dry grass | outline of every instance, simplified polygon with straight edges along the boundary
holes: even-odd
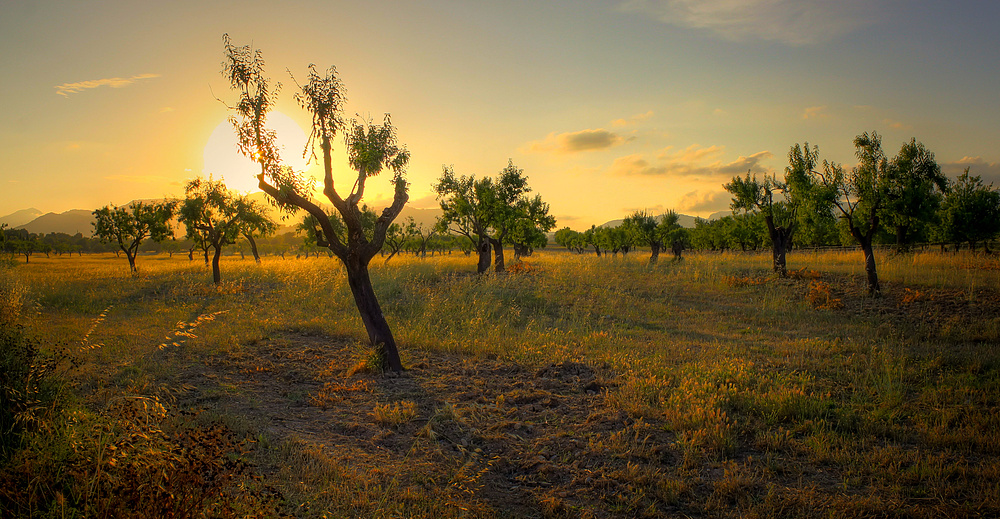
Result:
[[[866,297],[860,252],[814,252],[789,254],[790,278],[777,279],[768,272],[769,256],[752,254],[689,254],[682,263],[645,264],[645,257],[601,258],[540,251],[512,275],[473,276],[474,259],[456,254],[420,260],[407,255],[371,272],[384,308],[410,369],[402,378],[383,378],[362,368],[369,360],[357,341],[364,334],[336,262],[328,258],[265,260],[262,266],[226,257],[220,289],[211,286],[209,271],[185,258],[140,257],[140,276],[131,276],[124,261],[112,257],[41,258],[11,274],[16,275],[21,319],[43,344],[73,344],[81,366],[66,375],[76,395],[3,471],[5,479],[27,473],[50,474],[34,480],[31,501],[22,494],[5,494],[3,506],[15,516],[113,510],[127,505],[102,489],[116,488],[126,475],[155,484],[151,471],[173,462],[177,467],[210,456],[240,461],[218,484],[171,475],[180,485],[172,493],[197,504],[198,514],[427,517],[549,516],[550,517],[688,516],[756,517],[915,517],[1000,515],[1000,294],[995,258],[962,254],[920,253],[879,257],[885,297]],[[204,431],[208,451],[191,451],[179,466],[171,451]],[[58,459],[84,474],[84,486],[55,477]],[[141,419],[124,426],[122,411],[147,402]],[[198,500],[206,491],[225,498]],[[203,409],[196,417],[179,413],[188,409]]]

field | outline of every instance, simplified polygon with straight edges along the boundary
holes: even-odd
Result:
[[[210,269],[185,257],[141,256],[135,278],[114,255],[44,258],[0,271],[5,316],[13,316],[40,345],[47,399],[29,411],[25,434],[0,470],[0,517],[143,516],[456,517],[1000,517],[1000,262],[994,256],[924,253],[879,256],[884,297],[868,298],[860,252],[791,252],[789,279],[771,276],[768,255],[702,253],[648,267],[643,252],[607,259],[555,250],[539,252],[504,275],[476,276],[473,259],[459,253],[420,260],[411,256],[373,261],[373,281],[408,368],[400,377],[371,373],[371,352],[337,259],[265,259],[261,265],[225,256],[220,288],[212,286]]]

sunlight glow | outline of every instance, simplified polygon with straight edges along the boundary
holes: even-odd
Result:
[[[228,121],[222,121],[213,131],[204,149],[204,163],[203,174],[212,176],[217,179],[222,179],[229,188],[244,193],[253,193],[259,191],[256,176],[259,172],[259,166],[249,158],[240,154],[234,129]],[[298,172],[307,169],[306,159],[301,156],[307,140],[304,130],[292,118],[280,112],[270,112],[266,127],[277,132],[277,142],[283,164],[290,166]]]

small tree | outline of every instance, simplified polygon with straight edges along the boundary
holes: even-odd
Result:
[[[623,220],[622,227],[632,238],[637,245],[645,246],[649,246],[651,250],[651,255],[649,261],[649,265],[654,265],[657,261],[660,251],[664,244],[663,237],[658,231],[658,220],[644,211],[637,211]]]
[[[895,230],[897,251],[908,250],[913,228],[930,223],[940,206],[943,194],[948,188],[948,179],[943,174],[932,153],[921,143],[912,138],[908,143],[903,144],[897,156],[893,158],[887,171],[886,186],[886,201],[883,208],[883,217],[887,225]]]
[[[873,238],[878,231],[882,209],[886,199],[889,175],[889,162],[881,149],[881,137],[876,133],[858,135],[854,141],[857,156],[860,162],[853,170],[850,176],[846,176],[841,165],[824,161],[824,173],[817,173],[821,183],[837,195],[834,202],[851,235],[861,246],[865,260],[865,266],[869,295],[880,295],[880,286],[877,273],[877,267],[872,245]]]
[[[129,206],[121,207],[109,205],[94,211],[94,233],[103,243],[114,242],[127,256],[132,273],[137,272],[135,261],[140,244],[148,238],[158,242],[174,235],[168,223],[173,215],[177,202],[165,201],[157,203],[135,202]]]
[[[397,254],[416,231],[414,221],[412,217],[408,217],[405,225],[401,225],[397,222],[390,225],[386,232],[385,245],[389,250],[389,254],[384,261],[385,265]]]
[[[332,169],[332,141],[345,124],[342,118],[343,86],[333,66],[323,75],[310,65],[306,81],[294,98],[310,113],[312,120],[309,142],[311,150],[320,147],[324,174],[324,194],[333,205],[346,227],[346,240],[342,240],[334,231],[331,218],[308,197],[308,182],[305,176],[281,165],[280,157],[274,142],[275,134],[264,127],[267,115],[274,103],[276,95],[264,73],[264,61],[259,50],[232,45],[227,34],[224,38],[226,57],[223,72],[240,97],[232,121],[237,133],[241,151],[259,163],[258,185],[278,206],[293,212],[301,207],[316,219],[327,247],[345,266],[349,286],[381,368],[399,372],[403,370],[394,337],[379,305],[368,271],[369,262],[382,248],[388,228],[409,199],[404,173],[410,157],[409,152],[397,142],[396,131],[387,113],[382,124],[353,120],[347,125],[345,140],[349,163],[356,173],[352,188],[346,197],[335,185]],[[365,234],[360,206],[368,178],[379,175],[385,168],[393,171],[394,200],[375,221],[370,237]]]
[[[186,197],[180,209],[180,218],[187,228],[187,237],[211,247],[214,251],[212,262],[213,281],[216,285],[221,283],[220,259],[223,246],[235,243],[239,236],[251,230],[268,229],[276,227],[266,214],[266,210],[244,196],[238,196],[228,190],[222,182],[209,179],[196,178],[188,183],[185,189]]]
[[[433,186],[443,212],[437,225],[440,231],[446,231],[466,237],[474,246],[478,254],[477,273],[485,273],[491,265],[491,244],[488,234],[489,221],[488,204],[492,183],[487,179],[476,180],[474,176],[456,176],[453,167],[444,166],[441,178]]]

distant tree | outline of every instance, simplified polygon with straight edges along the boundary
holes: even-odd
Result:
[[[584,239],[586,244],[594,247],[595,253],[598,257],[602,257],[602,249],[604,245],[603,233],[602,232],[603,228],[592,225],[591,228],[584,232]]]
[[[631,238],[637,245],[650,247],[651,253],[649,264],[654,265],[657,261],[660,251],[663,247],[665,238],[660,231],[659,227],[659,223],[656,218],[644,211],[637,211],[624,219],[621,225],[624,231],[629,234]]]
[[[985,186],[980,176],[971,176],[967,167],[964,172],[950,188],[945,196],[940,211],[939,236],[942,242],[951,242],[956,244],[968,243],[971,250],[975,252],[977,243],[984,242],[988,253],[988,240],[993,239],[1000,231],[1000,192],[990,184]]]
[[[579,254],[584,252],[588,246],[585,234],[571,229],[569,227],[565,227],[555,232],[554,236],[554,240],[557,244],[575,252]]]
[[[140,244],[147,238],[158,242],[172,236],[173,232],[168,223],[173,216],[177,201],[165,201],[156,203],[135,202],[128,206],[120,207],[109,205],[94,211],[94,235],[100,239],[102,243],[113,242],[126,254],[132,273],[137,272],[135,261]]]
[[[318,205],[310,200],[307,177],[281,165],[280,157],[274,141],[275,133],[264,128],[266,117],[277,97],[264,74],[264,61],[259,50],[232,45],[227,35],[224,39],[226,55],[224,74],[240,97],[232,121],[237,133],[241,151],[260,165],[259,186],[280,207],[292,212],[299,208],[305,210],[316,219],[327,247],[345,266],[349,286],[372,345],[383,369],[399,372],[403,369],[394,337],[381,309],[367,269],[370,261],[382,249],[388,228],[408,201],[408,190],[404,175],[411,154],[397,140],[396,131],[387,113],[381,125],[367,120],[344,122],[342,118],[343,86],[333,66],[322,76],[310,65],[306,81],[295,96],[300,105],[310,113],[312,120],[309,142],[310,149],[320,148],[324,174],[324,194],[333,205],[346,227],[346,240],[342,240],[334,231],[331,219]],[[381,173],[385,168],[393,171],[394,200],[375,221],[370,237],[365,234],[360,206],[368,179]],[[349,164],[358,173],[346,198],[335,186],[332,170],[332,140],[342,128],[346,130],[345,141]]]
[[[895,230],[897,250],[902,251],[908,249],[912,236],[912,230],[916,227],[929,224],[935,216],[940,206],[943,194],[948,188],[948,180],[935,160],[934,155],[921,143],[912,138],[908,143],[904,143],[896,157],[892,159],[887,170],[885,203],[883,207],[883,217],[887,226]]]
[[[416,225],[411,216],[408,220],[409,229],[411,231],[409,235],[415,244],[414,253],[420,255],[420,257],[426,257],[428,245],[433,237],[439,233],[441,229],[436,226],[426,226],[422,223]]]
[[[223,247],[235,243],[239,236],[251,230],[268,229],[276,226],[270,221],[265,209],[244,196],[240,196],[230,191],[222,182],[209,179],[196,178],[188,182],[185,188],[186,198],[180,207],[180,218],[187,228],[187,237],[208,245],[214,250],[212,262],[213,280],[215,284],[221,283],[220,259]]]
[[[408,217],[405,224],[394,223],[387,229],[385,241],[385,246],[389,251],[389,255],[385,258],[384,263],[387,264],[403,247],[410,238],[416,231],[414,221],[412,217]]]
[[[689,232],[679,224],[679,216],[674,210],[670,210],[661,217],[657,227],[657,232],[662,238],[664,244],[669,246],[674,256],[674,261],[681,261],[683,250],[689,246]]]

